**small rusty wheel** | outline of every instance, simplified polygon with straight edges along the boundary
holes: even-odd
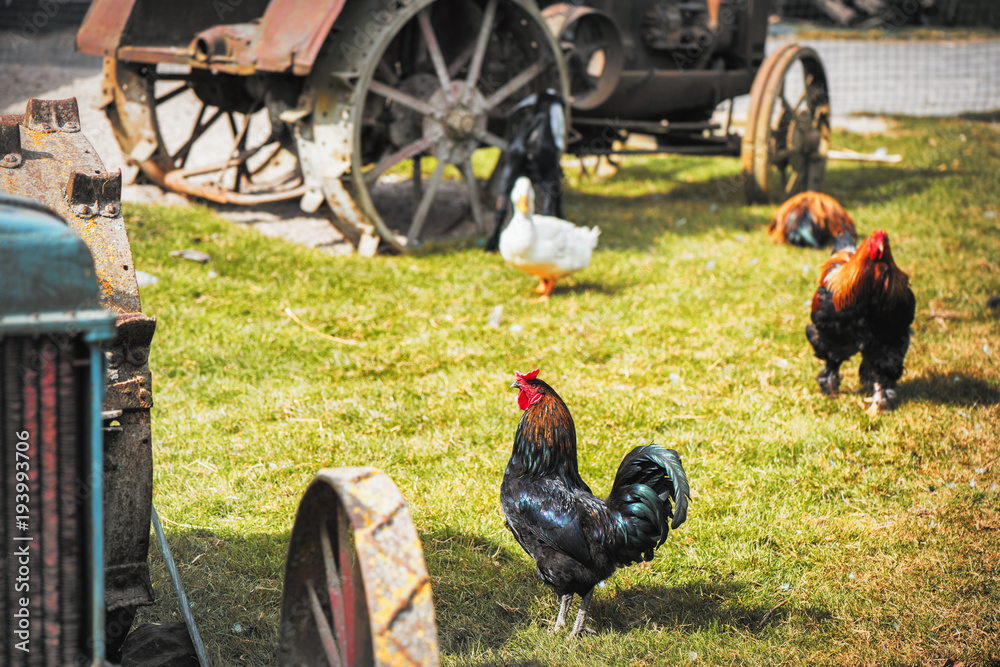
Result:
[[[298,197],[304,193],[292,132],[286,123],[276,118],[260,99],[249,92],[250,77],[240,77],[173,65],[136,63],[105,58],[102,89],[108,103],[105,109],[117,141],[123,152],[151,181],[163,187],[219,203],[256,204]]]
[[[747,202],[752,204],[783,200],[804,190],[820,190],[825,175],[827,155],[831,140],[829,94],[825,71],[818,55],[812,49],[789,43],[765,59],[754,80],[741,152]]]
[[[461,235],[485,232],[493,193],[488,193],[487,181],[514,130],[507,116],[527,96],[551,88],[567,97],[567,85],[558,46],[532,0],[420,0],[390,5],[393,9],[377,12],[364,3],[347,4],[324,60],[316,63],[305,87],[315,98],[308,141],[299,141],[307,189],[321,192],[342,224],[355,230],[349,237],[375,236],[398,251],[418,246],[424,238],[448,236],[457,228]]]
[[[430,666],[440,664],[430,584],[420,543],[407,505],[389,477],[369,467],[322,469],[310,485],[300,503],[289,547],[279,629],[279,664],[285,667],[325,665],[336,666],[371,665]]]

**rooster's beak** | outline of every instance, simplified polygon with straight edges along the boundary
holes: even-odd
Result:
[[[519,388],[518,382],[516,381],[514,381],[510,386],[509,388]]]

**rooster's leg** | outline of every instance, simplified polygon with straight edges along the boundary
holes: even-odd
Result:
[[[574,637],[578,635],[581,631],[591,633],[595,632],[589,628],[584,627],[584,625],[586,618],[587,609],[593,593],[593,588],[582,599],[578,613],[572,630],[569,636]]]
[[[573,597],[572,593],[561,596],[560,608],[554,625],[550,632],[551,633],[557,632],[565,626],[568,609]]]
[[[824,367],[820,372],[817,378],[821,392],[826,395],[833,397],[837,396],[839,392],[840,377],[839,372],[840,363],[836,363],[827,361]]]
[[[548,297],[552,292],[554,288],[556,282],[555,278],[544,279],[544,289],[542,293],[543,297]]]
[[[539,278],[540,281],[538,286],[535,287],[535,292],[542,295],[546,294],[547,287],[546,278]]]

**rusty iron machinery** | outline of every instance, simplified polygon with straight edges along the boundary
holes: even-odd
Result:
[[[320,470],[301,500],[290,540],[282,600],[279,636],[279,663],[284,667],[298,667],[302,665],[356,665],[432,667],[440,663],[430,583],[416,530],[408,507],[391,479],[380,471],[362,466]]]
[[[99,157],[82,132],[76,98],[60,100],[29,100],[24,114],[0,117],[0,192],[29,200],[58,216],[84,241],[93,261],[99,306],[112,314],[113,336],[104,349],[106,367],[100,428],[103,432],[103,505],[104,603],[106,607],[108,656],[113,658],[128,632],[137,607],[154,602],[147,564],[152,488],[152,456],[150,410],[152,403],[152,385],[148,359],[156,321],[142,312],[134,266],[121,206],[121,173],[107,173]],[[36,284],[39,301],[67,288]],[[56,277],[64,267],[53,265],[48,269]],[[55,427],[43,419],[43,427]]]
[[[495,197],[489,182],[508,139],[516,129],[509,115],[527,96],[550,88],[569,96],[560,50],[532,0],[406,0],[297,2],[293,0],[161,3],[156,0],[95,0],[77,36],[80,51],[105,56],[102,103],[123,152],[153,183],[215,202],[250,205],[295,197],[309,213],[327,204],[333,224],[354,244],[372,251],[377,244],[400,250],[418,246],[425,237],[484,232]],[[214,135],[227,149],[208,148]]]
[[[580,3],[544,3],[543,13],[557,37],[567,64],[573,111],[573,138],[567,150],[580,156],[643,153],[740,156],[743,166],[740,187],[750,204],[783,199],[807,189],[821,189],[830,141],[829,89],[821,60],[813,50],[790,44],[765,58],[769,3],[763,0],[592,0]],[[750,93],[749,112],[742,137],[731,127],[733,98]],[[657,149],[629,150],[622,146],[630,133],[653,135]],[[714,117],[717,107],[728,100],[729,116],[723,121]]]
[[[47,594],[32,596],[32,630],[46,659],[74,665],[83,659],[102,666],[105,655],[116,662],[138,606],[153,603],[147,563],[152,491],[150,411],[152,396],[148,358],[156,320],[143,315],[121,204],[121,173],[109,174],[82,133],[76,99],[62,100],[30,100],[23,115],[0,117],[0,258],[16,271],[1,274],[6,297],[0,308],[0,412],[4,426],[0,439],[11,452],[20,446],[11,437],[40,442],[25,455],[39,472],[31,477],[34,520],[24,534],[36,541],[34,586]],[[437,665],[439,656],[429,577],[410,510],[388,476],[370,468],[321,469],[301,500],[289,547],[282,604],[279,653],[281,665]],[[5,462],[0,465],[0,508],[13,512],[18,472]],[[8,606],[0,605],[5,631],[0,653],[28,665],[9,643]],[[91,425],[93,447],[87,450],[76,427]],[[0,533],[17,539],[20,526],[4,521]],[[85,512],[91,489],[102,501]],[[92,387],[88,389],[78,369],[88,369]],[[88,398],[92,415],[72,400]],[[77,543],[93,545],[90,557]]]
[[[765,0],[596,0],[536,5],[533,0],[260,0],[166,3],[149,0],[95,0],[77,36],[79,50],[106,57],[101,102],[127,159],[158,185],[215,202],[248,205],[295,198],[307,213],[326,207],[332,224],[366,255],[379,246],[406,251],[428,238],[483,234],[496,196],[496,167],[520,118],[513,112],[527,96],[549,88],[559,91],[568,102],[568,152],[581,156],[642,152],[742,156],[748,201],[779,199],[821,184],[829,141],[829,97],[821,61],[813,52],[765,68],[768,4]],[[731,126],[733,98],[752,94],[748,131],[742,138]],[[625,149],[622,144],[633,133],[654,136],[656,149]],[[725,122],[714,117],[715,108],[729,100],[730,112]]]

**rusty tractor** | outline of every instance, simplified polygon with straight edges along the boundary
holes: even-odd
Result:
[[[152,379],[148,364],[156,320],[142,312],[135,267],[121,206],[121,173],[109,173],[81,130],[77,101],[29,100],[24,114],[0,117],[0,399],[0,512],[5,547],[0,552],[0,580],[11,584],[0,598],[0,662],[6,665],[85,664],[101,667],[120,659],[138,607],[154,603],[147,562],[152,508]],[[281,665],[436,665],[439,660],[430,583],[409,509],[390,478],[371,468],[329,468],[318,472],[300,503],[287,558],[278,651]],[[185,612],[192,638],[197,637],[190,614]]]
[[[750,201],[765,201],[821,186],[830,138],[828,92],[822,63],[812,50],[792,45],[764,59],[768,3],[762,0],[651,0],[537,5],[531,0],[224,0],[175,4],[146,0],[95,0],[76,38],[80,51],[106,57],[101,101],[124,153],[155,184],[214,202],[250,205],[295,197],[309,213],[327,204],[331,222],[353,243],[370,252],[380,243],[401,251],[441,235],[483,233],[496,195],[494,174],[518,122],[517,104],[546,88],[560,92],[571,108],[568,151],[581,155],[624,154],[621,144],[631,132],[656,136],[658,152],[742,156],[746,195]],[[712,116],[720,102],[751,92],[751,108],[743,138]]]
[[[29,100],[24,115],[0,116],[0,192],[28,201],[59,218],[83,241],[93,258],[90,271],[97,303],[81,295],[74,307],[45,307],[46,302],[57,295],[89,288],[58,283],[60,271],[49,265],[39,280],[23,286],[20,307],[0,318],[10,323],[20,317],[36,320],[37,336],[25,340],[18,354],[15,330],[0,326],[0,338],[7,356],[4,380],[11,383],[4,395],[7,411],[4,438],[10,437],[8,423],[41,439],[44,429],[50,429],[54,438],[76,444],[80,439],[73,421],[50,421],[75,401],[72,390],[58,396],[61,406],[54,413],[34,412],[27,396],[46,392],[45,378],[36,392],[29,374],[15,370],[32,368],[56,350],[71,349],[87,329],[81,318],[98,307],[110,315],[114,332],[98,359],[87,363],[107,380],[98,390],[104,396],[96,419],[103,441],[103,468],[76,480],[70,475],[68,490],[42,479],[45,492],[59,498],[89,497],[94,489],[103,489],[103,502],[108,518],[103,529],[103,612],[107,617],[109,655],[115,657],[139,607],[153,602],[147,562],[152,491],[151,382],[148,359],[156,321],[142,313],[134,265],[121,208],[121,173],[109,173],[82,132],[75,98],[55,101]],[[57,503],[49,520],[54,525],[65,524],[83,532],[82,519],[73,514],[72,503]],[[42,235],[35,238],[39,248],[25,247],[15,258],[22,263],[33,253],[42,258],[47,243]],[[49,382],[70,380],[76,371],[60,365]],[[5,262],[2,284],[15,278],[22,270]],[[46,550],[56,547],[39,538],[39,564]],[[4,288],[4,301],[14,304],[17,291]],[[12,650],[8,657],[15,665],[17,653]],[[77,572],[83,573],[84,558],[77,565]],[[36,344],[50,351],[34,350]]]

